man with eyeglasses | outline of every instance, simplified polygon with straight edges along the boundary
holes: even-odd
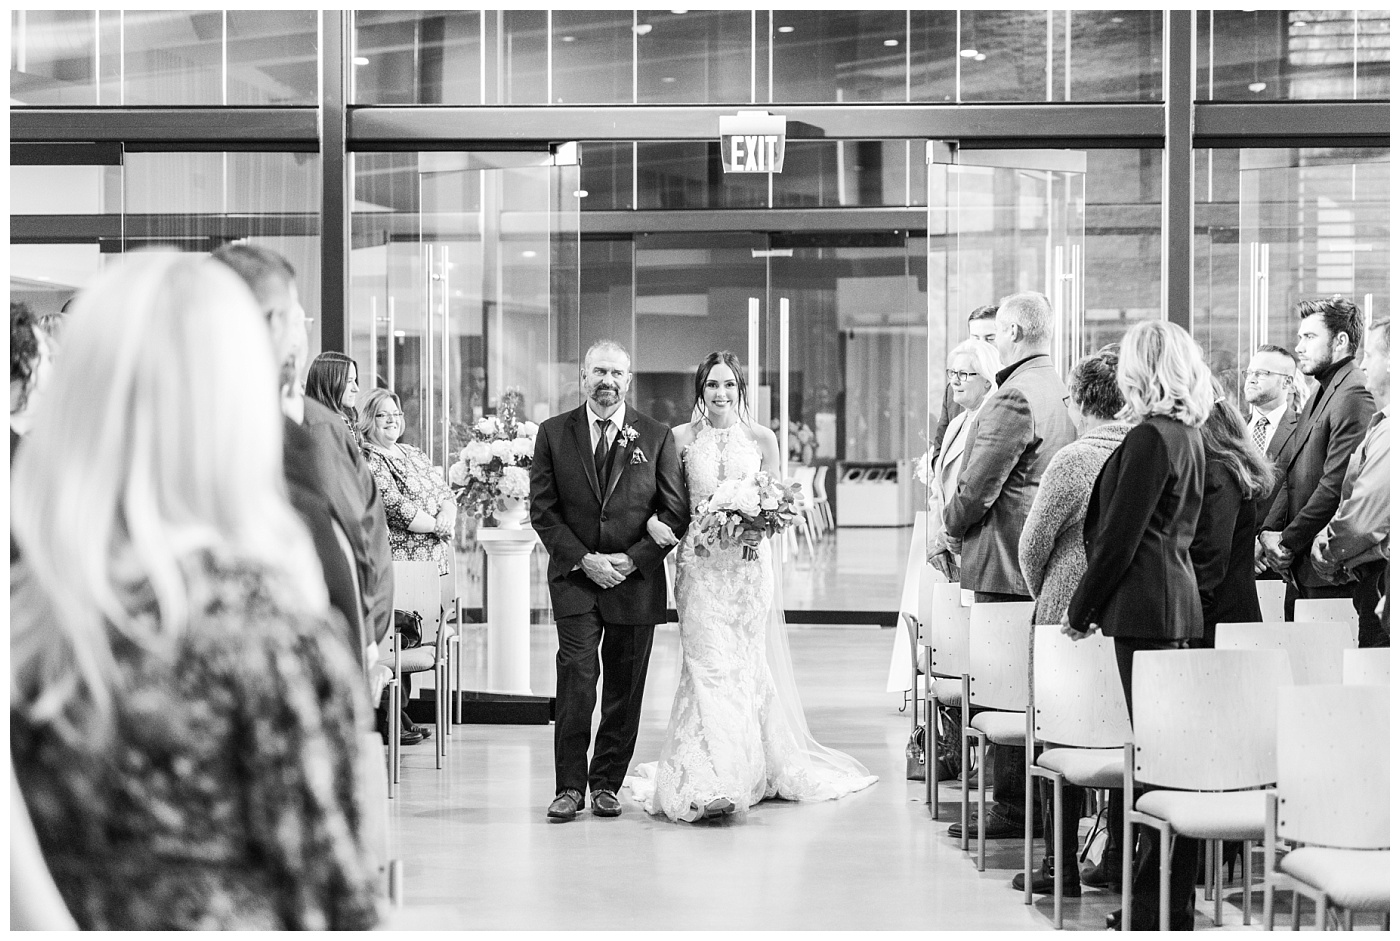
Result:
[[[1243,376],[1244,399],[1248,405],[1247,423],[1249,438],[1270,460],[1278,473],[1278,456],[1293,434],[1297,424],[1296,398],[1294,380],[1297,364],[1296,354],[1282,346],[1265,343],[1255,351]],[[1256,539],[1255,552],[1255,575],[1265,579],[1279,580],[1280,576],[1266,565],[1263,544]],[[1261,529],[1271,505],[1270,494],[1257,501],[1255,517]]]

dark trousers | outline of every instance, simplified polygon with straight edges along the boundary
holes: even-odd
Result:
[[[993,804],[992,811],[1007,819],[1019,824],[1024,821],[1025,783],[1025,751],[1023,747],[999,745],[992,744],[988,748],[989,759],[992,765]],[[999,603],[1032,601],[1029,596],[1006,593],[974,591],[975,603]],[[1034,806],[1034,818],[1040,818],[1039,805]]]
[[[1295,588],[1293,582],[1286,585],[1284,602],[1285,616],[1285,621],[1292,622],[1294,618],[1295,603],[1298,599],[1347,598],[1353,598],[1352,585],[1338,586],[1308,586],[1300,585]]]
[[[1159,865],[1160,839],[1157,831],[1148,827],[1139,827],[1133,870],[1134,928],[1156,928],[1159,899]],[[1188,922],[1193,916],[1198,858],[1201,847],[1200,840],[1177,836],[1174,840],[1170,864],[1169,898],[1168,909],[1171,923]],[[1130,720],[1133,714],[1132,665],[1133,655],[1138,651],[1181,649],[1185,642],[1153,639],[1116,637],[1114,641],[1117,661]]]
[[[597,610],[556,620],[559,648],[556,660],[557,681],[554,738],[557,793],[569,788],[579,791],[619,790],[627,770],[637,739],[646,673],[653,642],[654,626],[617,625],[605,623]],[[597,700],[601,650],[602,708],[591,763],[588,754],[592,716]]]
[[[1360,579],[1357,583],[1347,586],[1353,589],[1353,603],[1359,618],[1359,647],[1389,647],[1389,621],[1383,623],[1376,610],[1386,586],[1388,561],[1378,560],[1355,567],[1353,572]]]

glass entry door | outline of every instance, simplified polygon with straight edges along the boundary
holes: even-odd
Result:
[[[578,295],[578,170],[575,145],[567,144],[545,153],[427,152],[414,155],[384,155],[396,182],[386,188],[414,212],[356,212],[356,247],[352,252],[352,354],[360,365],[362,389],[375,385],[391,388],[400,396],[405,417],[405,440],[422,448],[441,469],[460,443],[453,427],[495,413],[504,394],[519,392],[522,418],[538,421],[576,402]]]

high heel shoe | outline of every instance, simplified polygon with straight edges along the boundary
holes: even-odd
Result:
[[[698,814],[697,820],[711,819],[731,814],[735,809],[734,803],[726,797],[721,796],[708,801],[702,806],[697,802],[692,802],[691,808]]]

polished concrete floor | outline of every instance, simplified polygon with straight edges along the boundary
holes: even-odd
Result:
[[[943,823],[929,821],[920,784],[904,780],[904,749],[910,722],[899,710],[899,694],[884,692],[891,637],[889,630],[846,627],[793,627],[791,635],[794,663],[811,727],[819,741],[852,753],[882,778],[875,786],[840,801],[821,803],[764,802],[743,818],[692,826],[652,819],[628,801],[620,819],[583,816],[568,824],[550,824],[543,813],[553,794],[551,726],[458,725],[444,769],[435,769],[430,742],[404,750],[401,796],[389,803],[395,855],[406,861],[406,925],[479,929],[707,929],[712,930],[1049,929],[1052,901],[1041,896],[1028,908],[1009,883],[1020,864],[1020,840],[990,842],[987,869],[981,874],[944,831],[957,812],[957,791],[945,789]],[[655,758],[661,743],[678,672],[678,635],[674,626],[657,630],[636,760]],[[1101,930],[1106,912],[1119,906],[1118,895],[1087,889],[1082,898],[1065,903],[1066,929]],[[532,631],[534,692],[552,690],[552,625],[536,625]],[[468,627],[463,661],[470,679],[482,672],[480,630]],[[1241,927],[1239,886],[1226,890],[1225,927]],[[1198,898],[1197,930],[1209,928],[1212,904]]]

